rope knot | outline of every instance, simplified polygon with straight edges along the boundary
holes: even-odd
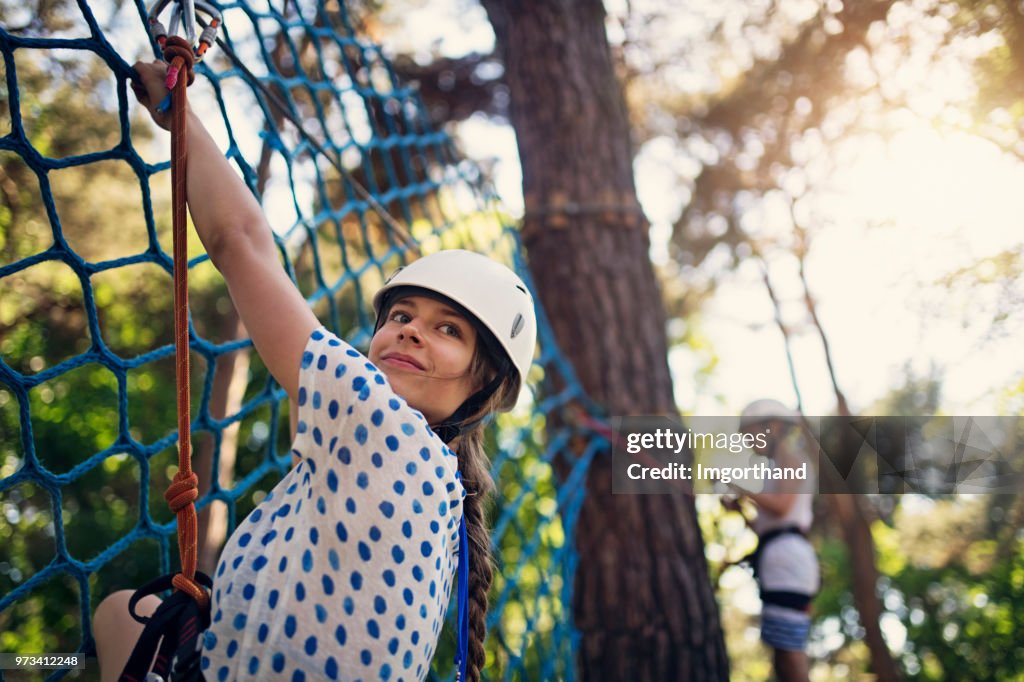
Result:
[[[198,477],[194,472],[185,477],[180,471],[175,475],[174,480],[165,492],[164,496],[171,510],[176,514],[198,499]]]
[[[169,90],[173,90],[183,70],[187,76],[186,85],[191,85],[194,81],[194,68],[195,60],[193,49],[185,39],[178,36],[168,36],[163,47],[164,60],[169,64],[165,85]]]
[[[207,592],[196,580],[188,578],[181,573],[173,575],[172,584],[174,588],[191,596],[201,607],[205,609],[209,601],[209,596]]]

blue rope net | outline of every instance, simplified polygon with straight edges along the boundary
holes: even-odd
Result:
[[[83,0],[51,6],[46,14],[0,5],[0,306],[0,652],[93,651],[90,615],[102,597],[176,569],[175,522],[162,497],[176,464],[173,375],[168,137],[152,128],[128,94],[129,62],[153,55],[141,3],[95,7]],[[261,2],[224,4],[223,46],[212,48],[190,91],[190,101],[266,208],[287,270],[323,322],[364,349],[373,326],[368,299],[392,269],[422,253],[455,246],[481,251],[510,263],[529,281],[516,236],[475,166],[460,159],[449,136],[432,127],[415,89],[401,83],[379,47],[360,38],[345,7],[335,2],[284,2],[278,8]],[[571,592],[576,559],[572,534],[588,463],[607,444],[591,436],[583,453],[567,457],[573,427],[545,434],[550,414],[583,397],[541,314],[539,358],[531,373],[535,393],[497,421],[489,436],[498,493],[491,515],[497,570],[491,598],[488,677],[511,679],[570,679],[577,636],[571,624]],[[286,397],[259,361],[235,319],[225,287],[192,233],[190,260],[195,466],[206,487],[198,504],[210,527],[199,560],[209,570],[224,539],[290,466]],[[443,634],[432,674],[450,679],[454,638],[450,630]],[[79,674],[58,669],[50,679]],[[567,462],[556,477],[555,458]]]

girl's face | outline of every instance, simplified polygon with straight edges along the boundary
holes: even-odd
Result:
[[[398,299],[391,306],[384,323],[371,340],[369,358],[387,377],[393,390],[405,399],[410,406],[421,411],[430,424],[436,424],[448,417],[471,395],[480,388],[469,374],[477,342],[477,331],[467,319],[441,302],[429,297],[414,295]]]

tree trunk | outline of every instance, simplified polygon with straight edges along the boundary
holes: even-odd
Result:
[[[561,2],[482,0],[495,31],[511,97],[510,115],[518,137],[526,211],[522,232],[539,298],[549,316],[557,341],[572,363],[588,395],[613,415],[675,414],[662,303],[649,257],[648,227],[637,202],[632,171],[633,152],[624,98],[614,72],[600,0],[565,0]],[[728,661],[692,497],[611,495],[610,456],[595,459],[588,478],[588,492],[575,530],[579,560],[574,593],[574,623],[582,635],[577,662],[580,677],[587,680],[727,680]]]

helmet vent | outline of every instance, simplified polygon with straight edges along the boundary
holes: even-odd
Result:
[[[515,338],[522,330],[524,326],[524,319],[522,314],[517,313],[512,326],[510,338]]]

